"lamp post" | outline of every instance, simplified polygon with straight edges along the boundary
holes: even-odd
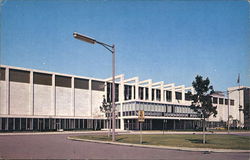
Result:
[[[73,35],[73,37],[79,40],[85,41],[85,42],[89,43],[94,44],[96,43],[101,45],[111,52],[112,54],[112,141],[115,141],[115,125],[116,127],[115,118],[115,45],[110,45],[96,40],[90,37],[74,32]]]

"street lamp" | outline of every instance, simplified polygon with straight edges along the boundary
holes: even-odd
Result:
[[[101,45],[111,52],[112,54],[112,141],[115,141],[115,125],[116,127],[115,118],[115,45],[109,45],[105,43],[98,41],[90,37],[74,32],[73,35],[76,39],[84,41],[88,43],[94,44],[96,43]]]

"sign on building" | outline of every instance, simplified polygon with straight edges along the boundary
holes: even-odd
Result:
[[[138,121],[140,122],[144,122],[145,118],[145,115],[143,110],[139,110],[138,113]]]

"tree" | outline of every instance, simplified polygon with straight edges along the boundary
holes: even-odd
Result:
[[[208,78],[204,79],[203,78],[202,76],[198,75],[195,77],[195,81],[192,82],[192,85],[195,90],[195,94],[191,95],[192,105],[191,103],[191,108],[196,112],[200,114],[203,121],[203,143],[206,143],[205,136],[205,132],[206,118],[209,118],[212,114],[215,118],[217,114],[217,106],[213,106],[212,101],[212,94],[214,93],[213,86],[210,85],[210,81]]]
[[[105,98],[105,96],[103,96],[103,101],[101,106],[100,107],[100,111],[104,113],[105,113],[106,116],[108,121],[108,129],[109,127],[108,137],[110,137],[111,131],[111,111],[112,107],[111,102],[107,102]]]
[[[100,111],[96,108],[94,112],[93,111],[94,125],[94,130],[100,129],[101,128],[97,128],[98,124],[98,119],[104,116],[99,112]]]

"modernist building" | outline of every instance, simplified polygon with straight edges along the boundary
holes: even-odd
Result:
[[[100,79],[36,70],[2,65],[0,71],[0,131],[27,130],[53,130],[62,129],[66,130],[75,129],[85,129],[108,128],[108,121],[104,114],[99,110],[104,96],[109,102],[111,99],[111,78],[105,79]],[[145,110],[145,121],[143,124],[143,130],[162,129],[193,129],[200,126],[200,116],[190,108],[191,100],[190,102],[188,91],[194,93],[193,87],[186,87],[183,85],[177,86],[173,83],[167,84],[163,82],[154,82],[150,79],[141,81],[136,77],[125,79],[124,75],[118,75],[116,78],[115,97],[116,105],[117,124],[116,128],[125,129],[138,129],[139,127],[137,112],[140,110]],[[228,99],[223,97],[213,99],[217,106],[219,112],[217,118],[211,118],[211,127],[218,126],[225,123],[227,120]],[[233,118],[237,120],[238,109],[231,110]],[[233,96],[230,100],[231,106],[237,105]]]
[[[232,87],[228,89],[230,94],[228,95],[233,99],[235,99],[235,106],[237,106],[234,111],[235,114],[229,114],[232,115],[232,118],[238,120],[238,126],[242,128],[243,127],[248,128],[249,130],[250,126],[250,87],[242,86],[238,86],[236,87]]]
[[[213,95],[213,104],[218,107],[217,108],[218,114],[215,118],[211,116],[208,120],[209,120],[209,125],[212,127],[216,127],[228,125],[228,116],[229,118],[229,123],[230,127],[236,128],[250,128],[250,122],[249,124],[250,118],[250,103],[249,105],[250,99],[250,87],[242,86],[238,86],[236,87],[227,88],[229,89],[225,92],[215,92]],[[230,102],[228,102],[228,100],[227,96],[229,96],[230,100]]]

